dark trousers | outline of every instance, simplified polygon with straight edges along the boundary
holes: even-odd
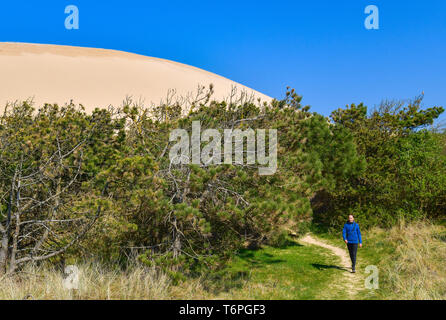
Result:
[[[357,254],[358,244],[354,244],[348,243],[347,245],[350,256],[352,263],[352,269],[355,270],[356,262],[356,258]]]

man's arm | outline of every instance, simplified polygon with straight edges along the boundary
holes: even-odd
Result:
[[[342,234],[344,242],[348,243],[346,242],[348,242],[346,239],[346,226],[345,223],[343,229]]]

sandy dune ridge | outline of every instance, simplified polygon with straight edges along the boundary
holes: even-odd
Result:
[[[57,103],[61,105],[71,102],[83,104],[88,112],[97,107],[120,106],[125,98],[129,96],[138,101],[143,101],[145,105],[158,104],[166,99],[169,90],[175,89],[177,97],[184,97],[196,93],[199,86],[205,86],[214,85],[214,99],[219,100],[225,99],[230,95],[232,88],[236,88],[238,93],[243,92],[263,101],[271,101],[270,97],[233,81],[210,72],[191,66],[167,60],[112,50],[52,45],[17,43],[0,43],[0,111],[9,102],[33,98],[36,106],[40,106],[46,103]]]

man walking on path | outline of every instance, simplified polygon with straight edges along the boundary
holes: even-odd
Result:
[[[358,245],[359,243],[359,247],[362,247],[362,241],[360,229],[359,225],[354,221],[354,216],[349,214],[348,221],[343,228],[343,237],[344,241],[347,245],[350,256],[352,263],[352,273],[355,273],[356,259]]]

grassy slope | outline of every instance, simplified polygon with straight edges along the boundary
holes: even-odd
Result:
[[[93,264],[80,266],[80,290],[75,293],[75,299],[268,299],[344,299],[348,297],[342,284],[344,271],[336,268],[340,261],[329,251],[317,246],[302,246],[294,242],[282,248],[265,247],[259,250],[242,250],[220,274],[210,279],[189,279],[177,285],[173,284],[165,275],[137,266],[125,272],[121,270],[108,270]],[[380,273],[380,289],[373,291],[364,288],[354,298],[359,299],[446,299],[446,227],[423,222],[407,225],[400,225],[388,230],[375,229],[363,233],[364,246],[358,253],[360,277],[365,277],[364,270],[367,265],[377,265]],[[42,266],[38,268],[30,266],[16,276],[2,278],[0,282],[0,299],[20,299],[29,295],[36,299],[69,299],[73,296],[63,288],[63,274],[54,268]],[[318,237],[334,245],[345,248],[338,234],[318,233]]]
[[[0,284],[0,299],[21,299],[27,296],[37,299],[196,299],[344,299],[346,295],[342,288],[337,286],[343,272],[335,267],[339,262],[338,257],[333,255],[328,250],[315,246],[303,246],[295,242],[290,242],[280,249],[266,246],[258,250],[242,250],[219,274],[207,279],[190,279],[175,285],[167,277],[152,270],[135,266],[128,271],[108,270],[96,264],[79,265],[80,273],[79,291],[71,293],[63,287],[63,273],[49,266],[33,267],[31,266],[16,276],[3,278]]]
[[[416,222],[409,224],[399,224],[388,230],[376,228],[363,232],[364,247],[358,251],[358,267],[363,273],[366,265],[376,265],[379,270],[379,289],[374,291],[363,288],[356,298],[361,299],[446,299],[446,268],[444,262],[446,258],[446,230],[444,226],[436,225],[426,222]],[[340,235],[319,232],[318,236],[337,246],[344,246],[339,239]]]
[[[244,279],[237,285],[229,286],[228,290],[216,295],[217,298],[228,299],[345,299],[347,295],[335,285],[342,278],[341,271],[335,266],[339,264],[339,258],[331,254],[328,250],[315,246],[303,246],[296,243],[292,243],[283,248],[265,247],[259,250],[244,250],[234,259],[224,271],[227,277],[233,278],[238,276]]]
[[[384,256],[389,256],[393,250],[392,247],[384,246],[380,246],[378,239],[374,238],[372,243],[369,241],[367,232],[362,231],[363,247],[358,249],[357,260],[357,268],[360,274],[364,279],[369,275],[365,273],[365,268],[369,265],[379,265],[380,258]],[[365,288],[365,286],[360,289],[356,299],[365,299],[367,300],[382,299],[385,294],[382,286],[377,290],[370,290]],[[321,232],[316,232],[317,236],[322,239],[335,246],[342,248],[346,247],[342,239],[340,234]]]

